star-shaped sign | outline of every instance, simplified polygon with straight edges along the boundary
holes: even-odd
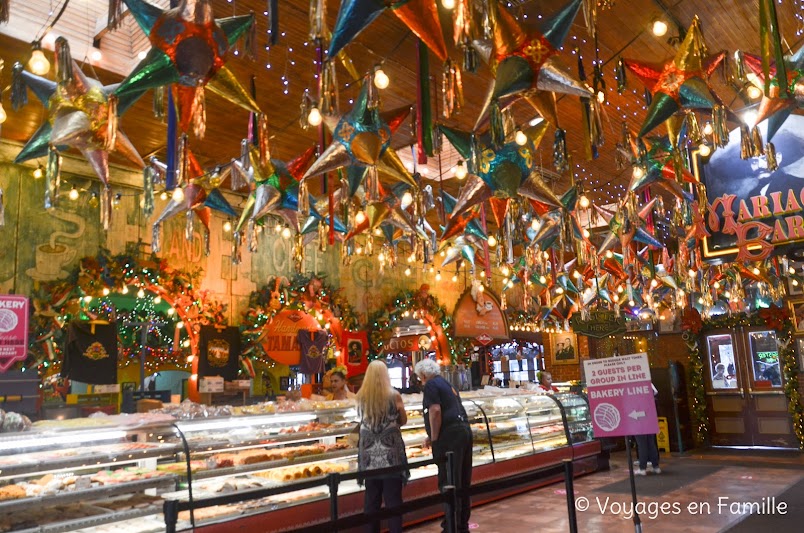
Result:
[[[699,19],[695,17],[674,58],[662,65],[657,65],[628,59],[624,60],[627,67],[645,84],[652,96],[651,104],[641,128],[639,135],[643,136],[668,119],[680,109],[709,109],[719,102],[709,86],[708,78],[725,57],[725,51],[704,58],[705,51]]]
[[[248,31],[255,22],[254,14],[219,19],[215,19],[210,0],[181,0],[176,8],[165,10],[141,0],[124,0],[138,24],[149,38],[152,47],[146,56],[117,88],[116,94],[121,95],[173,84],[174,95],[179,111],[179,123],[183,131],[189,130],[191,122],[195,122],[197,135],[203,136],[203,92],[205,87],[235,104],[252,112],[259,113],[259,107],[251,96],[228,69],[225,65],[227,52],[237,39]]]

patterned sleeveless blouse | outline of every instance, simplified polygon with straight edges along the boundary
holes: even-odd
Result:
[[[398,420],[399,413],[393,398],[389,403],[387,411],[381,422],[373,426],[365,419],[361,420],[359,434],[358,457],[359,470],[362,471],[403,465],[407,465],[407,458]],[[409,476],[408,472],[398,474],[406,480]]]

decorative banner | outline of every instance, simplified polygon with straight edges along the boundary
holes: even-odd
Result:
[[[580,314],[576,313],[570,318],[570,324],[574,332],[591,337],[598,338],[603,338],[625,332],[626,330],[626,324],[623,316],[618,316],[614,311],[604,310],[591,310],[589,320],[582,320]]]
[[[706,187],[708,206],[706,218],[698,216],[698,212],[693,213],[701,236],[704,259],[713,263],[732,261],[754,261],[763,259],[772,254],[785,253],[793,242],[804,241],[804,134],[804,117],[792,115],[780,128],[774,139],[778,169],[770,170],[765,157],[740,159],[740,129],[731,132],[729,145],[713,154],[707,163],[701,164],[700,158],[694,158],[694,169],[696,176]],[[767,121],[759,125],[763,137],[766,133]]]
[[[303,330],[316,330],[320,329],[318,322],[313,316],[298,310],[284,309],[276,314],[271,322],[265,326],[260,341],[266,354],[280,364],[291,365],[299,365],[301,352],[298,340],[298,331]]]
[[[584,367],[595,438],[652,434],[658,433],[658,424],[649,364],[647,354],[641,353],[609,358],[584,361]]]
[[[487,344],[494,339],[508,340],[509,336],[506,317],[500,308],[499,299],[487,289],[481,291],[473,287],[467,289],[459,299],[453,313],[453,319],[455,326],[455,336],[477,339],[482,344]]]
[[[411,352],[428,349],[431,343],[430,338],[426,335],[406,335],[408,336],[397,337],[393,337],[389,339],[385,346],[385,353]],[[426,341],[422,343],[422,337]]]
[[[11,295],[0,295],[0,372],[6,372],[16,361],[23,361],[27,358],[28,339],[29,301],[27,297]]]
[[[368,358],[369,346],[368,335],[366,331],[354,331],[344,330],[342,336],[342,346],[341,351],[343,360],[348,370],[348,377],[364,374],[368,365]]]

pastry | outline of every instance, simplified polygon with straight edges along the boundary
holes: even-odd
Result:
[[[6,486],[0,487],[0,501],[18,499],[24,498],[27,496],[27,492],[25,488],[19,485],[8,485]]]

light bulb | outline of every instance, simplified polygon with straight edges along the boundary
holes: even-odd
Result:
[[[507,277],[510,273],[510,270],[507,265],[504,265],[501,269],[501,273],[505,276]]]
[[[148,52],[147,50],[143,50],[139,52],[137,56],[139,60],[142,60],[146,58]]]
[[[136,294],[138,298],[144,298],[145,294],[144,290],[141,287]]]
[[[667,23],[662,20],[654,20],[652,27],[652,31],[655,36],[660,37],[664,36],[667,33],[668,29]]]
[[[609,259],[613,257],[613,252],[611,250],[607,250],[605,253],[606,258],[610,258]]]
[[[78,199],[79,197],[79,191],[73,186],[70,190],[68,194],[69,199],[74,201]]]
[[[321,124],[322,120],[322,116],[319,109],[314,105],[310,110],[307,119],[308,124],[312,126],[317,126]]]
[[[587,209],[590,205],[590,201],[588,197],[584,194],[580,196],[579,201],[579,206],[583,209]]]
[[[90,54],[90,58],[91,60],[96,62],[101,60],[102,58],[102,54],[101,50],[97,48],[93,48]]]
[[[105,296],[108,296],[110,294],[110,290],[108,288],[104,287],[102,290],[102,294]]]
[[[177,203],[182,202],[184,199],[184,192],[182,188],[181,187],[177,187],[173,190],[172,195],[172,200]]]
[[[452,10],[455,6],[455,0],[442,0],[441,3],[444,8],[448,10]]]
[[[558,294],[562,294],[564,293],[564,289],[560,286],[556,287],[556,293]]]
[[[464,162],[465,161],[458,161],[454,168],[454,175],[458,180],[462,180],[466,178],[468,171]]]
[[[378,227],[379,228],[375,228],[373,233],[374,233],[375,236],[381,236],[382,234],[382,230]]]
[[[40,76],[43,76],[49,72],[50,68],[50,63],[45,56],[41,49],[37,48],[33,50],[30,60],[28,62],[28,69],[33,73]]]
[[[366,218],[365,214],[361,211],[359,211],[355,216],[355,223],[359,225],[363,223],[366,219]]]
[[[156,296],[153,300],[153,303],[158,305],[159,304],[162,302],[162,298],[160,296]]]
[[[125,295],[126,293],[127,295],[129,291],[128,286],[126,286],[124,285],[121,290],[121,293]]]
[[[711,123],[712,122],[706,122],[705,127],[704,125],[703,131],[704,135],[705,135],[709,136],[713,134],[713,127]]]
[[[515,141],[519,146],[523,146],[528,142],[528,138],[526,134],[521,130],[517,130],[516,134],[515,135]]]
[[[538,230],[540,225],[540,221],[539,220],[534,218],[531,222],[531,228],[533,231],[537,231]]]
[[[658,286],[658,281],[656,279],[652,279],[650,284],[652,288],[653,287],[654,288]]]
[[[0,103],[0,124],[4,123],[7,119],[7,114],[3,106],[1,100]]]
[[[374,73],[374,82],[375,86],[379,89],[384,89],[388,87],[390,81],[388,76],[384,72],[380,67]]]
[[[406,268],[404,272],[405,276],[410,276],[411,274],[411,270],[408,266],[408,268]]]
[[[633,300],[629,300],[628,305],[632,307],[635,306],[635,302]]]
[[[795,268],[792,266],[791,265],[788,269],[788,273],[792,275],[793,274],[795,274]]]
[[[182,329],[184,326],[184,322],[182,321],[180,321],[176,323],[176,329]]]
[[[497,239],[492,235],[488,237],[488,243],[489,247],[495,247],[497,244]]]
[[[282,225],[278,221],[274,228],[275,233],[279,234],[282,230]]]
[[[759,88],[753,85],[750,85],[747,89],[747,95],[750,99],[755,100],[761,97],[763,93]]]
[[[539,282],[542,284],[545,284],[547,280],[545,276],[543,275],[542,274],[539,278]]]
[[[435,277],[436,281],[441,281],[442,278],[441,275],[440,271],[438,271]]]
[[[171,307],[171,308],[168,309],[167,312],[168,315],[171,316],[175,313],[175,309]]]
[[[584,228],[582,232],[583,237],[586,239],[588,239],[590,236],[590,232],[587,230],[589,229]]]
[[[751,109],[743,113],[742,118],[745,123],[749,128],[753,128],[756,124],[758,114],[756,110]]]
[[[633,169],[633,176],[635,179],[639,179],[644,175],[644,171],[642,167],[640,166],[635,166]]]
[[[284,239],[289,239],[291,235],[291,231],[289,227],[287,227],[287,226],[283,228],[281,234]]]
[[[89,295],[88,295],[84,297],[84,301],[87,303],[88,303],[92,301],[93,297]]]
[[[401,207],[403,210],[408,208],[413,202],[413,198],[412,194],[408,191],[406,191],[403,195],[401,199]]]
[[[711,154],[711,150],[709,146],[705,143],[702,143],[699,147],[698,152],[701,157],[707,157]]]
[[[597,93],[597,101],[601,104],[605,103],[606,97],[605,91],[601,90],[600,89]]]
[[[451,280],[453,283],[457,283],[458,279],[457,275],[453,275],[451,279]]]
[[[229,232],[232,230],[232,226],[231,222],[227,220],[223,225],[223,231],[228,233]]]
[[[44,173],[42,165],[39,165],[33,172],[33,177],[36,179],[40,179],[43,177]]]
[[[168,199],[168,195],[166,191],[163,191],[160,195],[160,199],[163,201],[165,201]]]
[[[760,273],[760,269],[756,267],[754,267],[753,270],[753,272],[755,275],[759,275]]]

